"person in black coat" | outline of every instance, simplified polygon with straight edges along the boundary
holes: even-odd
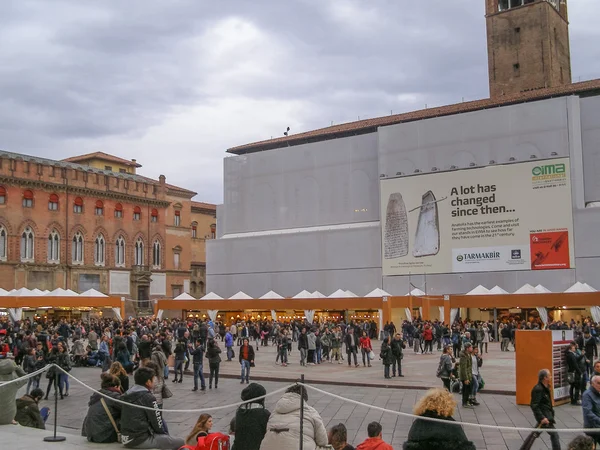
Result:
[[[117,442],[117,433],[109,418],[101,401],[103,399],[118,428],[119,427],[121,412],[121,405],[103,397],[97,393],[93,393],[88,404],[89,408],[82,427],[82,436],[86,436],[89,442],[102,443],[108,443]],[[103,373],[101,376],[102,380],[100,392],[112,398],[121,399],[120,383],[119,379],[115,375],[108,373]]]
[[[264,398],[256,399],[267,394],[264,387],[257,383],[250,383],[241,393],[241,397],[242,401],[252,401],[241,406],[237,409],[235,417],[235,439],[232,450],[259,450],[263,439],[266,433],[268,420],[271,414],[264,406]]]
[[[531,390],[531,401],[530,405],[537,423],[536,426],[545,429],[553,429],[555,424],[554,411],[552,404],[552,400],[549,387],[551,382],[551,377],[549,369],[542,369],[538,375],[539,383]],[[556,432],[547,431],[550,435],[553,450],[560,450],[560,439]],[[524,446],[539,437],[540,433],[534,431],[527,437],[523,446],[525,448],[531,448]]]
[[[598,350],[595,338],[591,335],[589,327],[586,327],[583,335],[579,337],[577,341],[578,347],[584,353],[586,360],[586,370],[588,375],[592,373],[593,369],[593,363],[598,357]]]
[[[581,394],[585,391],[586,380],[585,376],[586,366],[586,358],[577,348],[577,344],[572,341],[566,354],[567,370],[570,383],[570,400],[572,405],[577,405]]]
[[[456,403],[451,393],[441,388],[435,388],[429,390],[418,402],[414,408],[414,414],[419,416],[447,420],[448,424],[418,419],[414,421],[409,431],[407,440],[403,445],[403,450],[429,450],[433,449],[456,450],[475,450],[475,444],[468,440],[461,426],[451,424],[454,420],[452,416],[456,407]]]

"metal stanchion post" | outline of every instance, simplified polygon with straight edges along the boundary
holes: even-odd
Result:
[[[61,442],[66,440],[66,436],[57,436],[58,409],[58,393],[59,377],[61,372],[57,368],[56,373],[57,373],[54,379],[54,395],[55,399],[54,422],[54,429],[53,436],[48,436],[43,439],[43,441],[48,442]]]
[[[305,390],[304,383],[305,381],[304,374],[301,374],[301,380],[302,386],[300,404],[300,431],[299,433],[300,435],[299,450],[303,450],[303,430],[304,426],[303,422],[304,418],[304,398],[303,391]]]

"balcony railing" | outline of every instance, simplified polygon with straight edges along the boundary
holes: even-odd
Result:
[[[150,271],[150,266],[148,265],[133,265],[132,268],[133,273],[148,272]]]

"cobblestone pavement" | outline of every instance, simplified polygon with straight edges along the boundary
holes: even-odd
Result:
[[[358,406],[309,391],[309,403],[319,411],[327,428],[342,421],[348,429],[350,443],[357,444],[366,438],[367,423],[376,420],[382,424],[384,439],[400,450],[410,427],[411,419],[377,411],[364,406]],[[534,426],[532,414],[528,407],[515,405],[514,396],[488,394],[478,396],[482,405],[473,410],[464,410],[459,406],[454,417],[458,420],[475,423],[511,426]],[[169,386],[174,391],[174,397],[165,401],[165,409],[194,409],[227,405],[240,401],[240,393],[244,386],[237,379],[221,378],[218,390],[214,389],[203,392],[192,392],[192,377],[185,375],[183,383],[175,384],[168,380]],[[332,393],[368,404],[386,408],[394,411],[411,412],[414,404],[424,391],[417,389],[391,389],[383,387],[347,387],[335,385],[319,385],[318,387]],[[79,433],[86,411],[90,392],[72,380],[69,397],[59,402],[58,425],[65,430],[74,434]],[[468,437],[475,442],[477,448],[490,450],[519,449],[525,436],[518,433],[466,427],[465,431]],[[171,434],[186,437],[200,413],[167,413],[165,417]],[[557,407],[558,428],[582,428],[581,408],[568,405]],[[92,387],[99,387],[100,370],[96,368],[74,368],[71,374]],[[234,407],[212,413],[214,420],[214,430],[226,432],[230,420],[236,411]],[[262,383],[269,393],[290,383],[266,381]],[[544,434],[533,448],[538,449],[550,448],[549,438]],[[277,394],[266,401],[267,408],[272,409],[281,394]],[[563,449],[574,435],[563,434]],[[329,371],[329,367],[316,366],[307,369]],[[346,369],[357,374],[364,373],[363,369]],[[41,406],[53,406],[53,402],[44,401]],[[337,379],[337,372],[331,372],[331,379]],[[49,423],[50,427],[56,415],[52,414]],[[228,364],[238,366],[234,363],[223,363],[222,367]],[[45,389],[46,379],[41,382]]]

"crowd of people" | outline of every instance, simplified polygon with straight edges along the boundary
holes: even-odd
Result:
[[[302,385],[292,385],[270,412],[264,406],[264,386],[250,382],[250,373],[261,347],[276,346],[276,363],[285,368],[290,362],[290,353],[298,351],[297,360],[303,367],[328,363],[346,364],[350,368],[369,367],[379,360],[385,378],[402,377],[402,360],[407,350],[421,355],[441,351],[437,375],[442,381],[442,388],[431,389],[415,406],[415,415],[451,421],[456,405],[452,392],[461,392],[463,408],[478,407],[477,393],[484,384],[481,370],[489,342],[500,340],[503,352],[514,348],[515,329],[540,329],[539,323],[510,321],[498,324],[498,337],[491,322],[455,322],[451,328],[438,321],[404,321],[398,330],[393,323],[386,323],[379,333],[374,322],[356,323],[329,322],[317,323],[240,322],[229,325],[202,320],[157,320],[153,317],[120,321],[104,319],[0,323],[0,381],[24,378],[5,387],[1,386],[0,424],[14,422],[42,429],[50,413],[48,408],[38,409],[39,401],[48,398],[54,387],[60,399],[69,395],[69,373],[73,366],[102,366],[99,392],[91,396],[82,432],[90,442],[121,442],[128,448],[179,448],[185,445],[195,448],[199,441],[233,440],[233,449],[268,449],[293,448],[299,436],[300,398],[308,399],[308,394]],[[241,397],[247,403],[237,410],[226,433],[212,431],[212,417],[202,414],[187,438],[170,436],[168,426],[161,413],[165,400],[172,396],[168,381],[181,384],[185,373],[192,366],[194,391],[218,388],[221,358],[240,363],[240,384],[246,384]],[[576,337],[567,354],[572,404],[582,404],[585,427],[600,428],[600,362],[594,362],[597,357],[597,328],[590,322],[568,324],[556,321],[548,327],[554,329],[574,329]],[[446,448],[475,448],[458,425],[426,422],[424,418],[413,423],[403,449],[425,449],[442,440]],[[304,449],[351,449],[344,424],[339,424],[327,431],[317,411],[305,405]],[[532,409],[540,428],[553,428],[554,419],[545,405],[547,370],[532,393]],[[368,438],[357,449],[393,448],[383,441],[381,424],[374,422],[368,425]],[[25,378],[49,364],[56,364],[43,374]],[[26,386],[26,394],[14,402],[15,395],[20,386]],[[42,376],[48,379],[45,392],[40,387]],[[376,339],[381,340],[377,357],[373,343]],[[554,449],[559,437],[550,431]],[[173,373],[169,371],[169,357],[174,361]],[[204,375],[205,360],[208,365],[208,381]]]

